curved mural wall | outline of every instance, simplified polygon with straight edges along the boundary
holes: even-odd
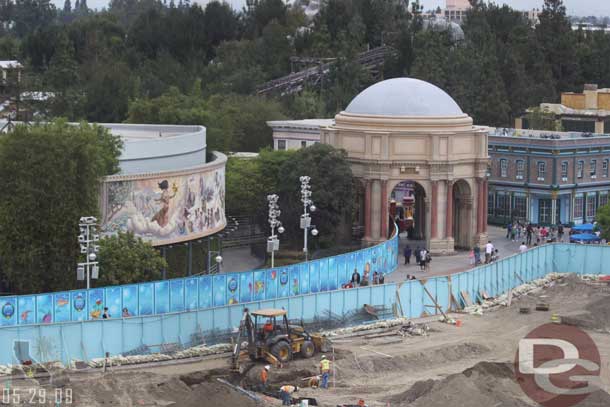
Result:
[[[227,159],[223,154],[215,152],[213,161],[197,167],[183,170],[106,177],[102,184],[102,233],[107,234],[130,231],[145,240],[151,241],[154,246],[192,240],[218,232],[226,227],[225,206],[225,167]]]
[[[389,273],[397,268],[398,237],[394,238],[376,246],[338,256],[277,268],[234,273],[227,273],[119,286],[112,286],[92,289],[24,296],[0,297],[1,326],[40,324],[101,319],[104,307],[108,307],[111,319],[154,315],[211,308],[336,290],[349,281],[355,269],[362,275],[378,272]]]

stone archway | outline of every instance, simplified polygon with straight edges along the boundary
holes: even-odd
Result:
[[[427,240],[428,235],[426,209],[426,192],[424,186],[417,181],[409,180],[398,181],[393,187],[389,196],[389,222],[396,222],[399,228],[399,232],[405,237],[411,240]]]
[[[473,200],[472,189],[467,181],[461,179],[454,182],[452,187],[453,203],[453,229],[454,247],[457,249],[470,249],[473,244],[473,233],[472,216]]]

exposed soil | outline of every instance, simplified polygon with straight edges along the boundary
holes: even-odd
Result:
[[[598,347],[602,360],[602,382],[606,389],[610,387],[610,376],[607,368],[610,364],[610,336],[608,332],[610,317],[610,290],[584,283],[574,276],[555,282],[552,287],[513,299],[513,306],[484,311],[483,316],[453,315],[463,323],[460,327],[427,320],[431,327],[429,336],[402,337],[398,335],[360,334],[334,340],[335,352],[326,354],[335,363],[329,390],[302,388],[295,396],[315,398],[319,405],[333,407],[344,404],[356,404],[361,397],[370,406],[446,407],[451,406],[528,407],[537,406],[523,392],[514,378],[512,365],[519,340],[536,327],[550,322],[552,313],[559,315],[586,330]],[[132,367],[128,370],[117,369],[104,375],[88,376],[72,376],[69,384],[75,395],[75,406],[129,406],[224,407],[257,406],[257,401],[216,380],[220,378],[248,389],[258,389],[260,371],[265,364],[256,364],[242,376],[230,372],[228,358],[154,367]],[[271,393],[284,384],[306,385],[303,379],[317,374],[319,355],[311,359],[296,359],[283,368],[272,368],[268,375]],[[576,407],[610,407],[610,395],[601,389]],[[276,406],[280,404],[279,400],[258,393],[261,406]],[[535,305],[541,302],[549,303],[550,311],[535,311]],[[531,307],[531,314],[520,314],[519,307]]]

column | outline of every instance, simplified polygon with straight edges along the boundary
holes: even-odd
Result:
[[[369,238],[370,234],[370,211],[371,207],[370,202],[371,184],[370,180],[364,180],[365,189],[364,194],[364,207],[363,211],[364,219],[364,237],[365,239]]]
[[[387,187],[387,180],[382,180],[381,183],[381,239],[387,239],[388,235],[388,210]]]
[[[487,217],[488,195],[488,180],[484,178],[483,183],[483,195],[482,199],[483,199],[482,215],[482,232],[485,233],[487,232]]]
[[[551,225],[555,225],[557,222],[556,216],[557,200],[556,198],[552,198],[551,215]]]
[[[481,178],[476,178],[477,184],[477,217],[476,215],[477,223],[477,234],[481,234],[483,232],[482,225],[483,221],[482,218],[483,196],[483,183]]]
[[[448,239],[453,238],[453,203],[454,205],[453,198],[453,181],[447,180],[447,195],[446,218],[446,238]]]
[[[438,181],[432,181],[431,200],[431,226],[432,230],[431,237],[433,239],[437,238],[437,224],[438,218],[437,220],[438,204]]]
[[[587,223],[587,203],[588,197],[587,199],[588,194],[589,193],[585,192],[583,194],[583,207],[582,222],[583,224]]]

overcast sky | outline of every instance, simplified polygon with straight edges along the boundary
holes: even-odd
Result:
[[[567,8],[568,14],[572,15],[587,16],[591,15],[600,16],[610,16],[610,0],[563,0]],[[497,0],[496,3],[505,3],[517,9],[522,9],[541,8],[544,0]],[[446,0],[422,0],[421,2],[426,10],[434,8],[438,6],[444,7]],[[92,8],[99,8],[104,7],[108,4],[108,0],[88,0],[88,6]],[[225,0],[235,8],[240,9],[245,5],[245,0]],[[64,0],[52,0],[59,7],[63,7]],[[209,0],[190,0],[197,3],[204,4]]]

